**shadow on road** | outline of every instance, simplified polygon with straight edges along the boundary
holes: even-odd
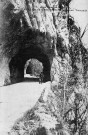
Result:
[[[39,78],[29,78],[25,77],[22,82],[39,82]]]

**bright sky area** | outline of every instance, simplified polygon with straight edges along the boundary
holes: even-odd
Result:
[[[70,5],[70,9],[71,7],[72,11],[70,11],[70,13],[74,18],[77,23],[78,21],[78,24],[81,28],[81,34],[87,25],[87,31],[83,37],[82,40],[84,44],[85,47],[88,48],[88,0],[72,0],[71,4]]]

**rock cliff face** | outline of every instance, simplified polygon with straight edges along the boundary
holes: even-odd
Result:
[[[12,82],[11,77],[14,78],[13,74],[16,74],[15,81],[15,82],[23,79],[23,76],[24,66],[27,60],[31,58],[35,58],[42,62],[44,66],[45,81],[51,80],[50,79],[50,71],[54,55],[55,56],[59,56],[62,60],[63,58],[71,60],[72,65],[70,66],[75,67],[74,65],[75,61],[81,56],[83,58],[79,58],[86,62],[83,63],[85,63],[84,69],[87,68],[87,62],[85,59],[87,59],[87,52],[85,48],[83,47],[80,36],[80,31],[72,19],[69,15],[69,6],[70,0],[67,1],[63,0],[64,1],[52,0],[53,1],[45,0],[41,1],[37,0],[33,1],[27,0],[13,0],[9,1],[1,1],[0,4],[0,11],[1,9],[0,16],[1,19],[0,24],[0,49],[0,80],[0,84],[2,85],[6,85]],[[67,55],[69,56],[64,56]],[[70,58],[65,58],[68,57]]]
[[[1,43],[1,50],[0,71],[1,77],[0,79],[1,85],[7,84],[11,82],[11,78],[10,77],[12,71],[10,66],[9,68],[9,66],[12,59],[12,62],[14,58],[16,62],[18,58],[17,54],[18,55],[21,62],[22,60],[20,53],[23,54],[23,52],[27,53],[26,50],[29,49],[30,51],[31,47],[36,58],[35,49],[37,53],[40,52],[40,55],[44,55],[49,59],[50,65],[52,64],[52,60],[53,56],[58,55],[59,50],[59,46],[61,46],[58,40],[60,39],[64,47],[64,48],[68,48],[68,44],[69,42],[68,38],[69,34],[67,26],[67,5],[64,3],[56,0],[48,1],[50,0],[42,1],[36,1],[38,0],[33,1],[27,0],[23,1],[17,0],[16,1],[12,0],[13,1],[6,1],[0,2],[1,8],[1,20],[2,20],[0,24],[1,26],[1,35],[0,33],[1,39],[0,37]],[[21,64],[15,69],[19,62],[12,66],[13,69],[14,67],[15,73],[17,70],[17,78],[21,78],[23,77],[18,75],[23,74],[23,69],[20,73],[19,68],[24,68],[24,64],[23,65]],[[24,63],[31,57],[35,57],[30,55],[31,56],[24,56],[25,58]],[[39,57],[38,59],[41,61],[41,59]],[[47,63],[45,62],[42,61],[43,63]],[[43,64],[46,65],[48,65],[47,64]],[[49,72],[48,75],[50,74]]]
[[[22,119],[18,120],[16,124],[14,125],[10,134],[13,135],[42,135],[56,135],[60,133],[65,135],[69,135],[69,132],[67,132],[67,128],[64,126],[62,118],[63,118],[64,109],[66,109],[65,105],[63,98],[65,99],[64,91],[65,89],[69,99],[69,93],[75,89],[78,91],[82,90],[86,85],[88,79],[87,75],[88,69],[88,52],[84,47],[81,41],[80,34],[80,28],[76,25],[74,21],[69,14],[69,3],[72,0],[13,0],[9,1],[0,2],[0,6],[1,6],[0,10],[2,11],[0,15],[2,19],[0,21],[0,27],[1,31],[0,38],[0,68],[0,85],[2,86],[13,82],[12,77],[16,81],[22,80],[24,75],[24,66],[27,60],[33,58],[37,59],[42,62],[44,67],[43,72],[45,77],[45,81],[51,81],[49,88],[45,89],[35,107],[25,115]]]

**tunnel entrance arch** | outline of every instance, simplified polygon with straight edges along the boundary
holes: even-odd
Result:
[[[44,52],[39,48],[34,47],[34,48],[32,47],[28,47],[30,48],[26,48],[19,51],[18,54],[15,55],[11,60],[9,64],[10,72],[10,77],[11,83],[15,83],[20,82],[24,80],[24,67],[27,60],[32,59],[36,59],[40,61],[43,65],[43,66],[44,82],[49,81],[50,81],[50,68],[51,70],[50,62],[48,56],[49,55],[44,54]]]
[[[31,60],[32,59],[26,61],[28,62],[25,63],[24,70],[24,78],[26,74],[32,74],[32,66],[30,62]]]
[[[28,60],[27,60],[24,67],[24,78],[28,77],[29,78],[36,77],[34,78],[39,78],[40,75],[43,71],[43,66],[42,62],[41,62],[38,60],[33,58]]]

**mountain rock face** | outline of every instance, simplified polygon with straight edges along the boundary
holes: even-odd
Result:
[[[76,65],[76,60],[77,62],[79,58],[81,60],[80,61],[84,62],[84,69],[88,68],[87,67],[87,50],[83,47],[80,36],[80,30],[78,27],[69,15],[69,3],[72,1],[68,1],[62,0],[64,1],[52,0],[53,1],[45,0],[41,1],[37,0],[33,1],[27,0],[13,0],[9,1],[1,1],[0,4],[0,11],[1,9],[0,16],[1,19],[0,24],[0,49],[0,85],[6,85],[10,83],[14,80],[15,80],[15,82],[22,80],[24,75],[24,68],[26,61],[32,58],[36,58],[37,59],[41,62],[43,63],[44,69],[45,81],[51,80],[51,76],[52,76],[50,72],[53,60],[54,57],[59,56],[61,60],[64,58],[69,60],[72,67],[73,69]],[[87,69],[86,71],[82,71],[84,72],[84,76],[86,75]],[[15,78],[14,76],[15,73]]]
[[[24,78],[24,68],[25,64],[29,59],[33,58],[38,60],[43,63],[43,73],[45,77],[45,81],[51,81],[50,85],[46,87],[40,98],[32,110],[29,110],[27,114],[25,114],[22,118],[18,120],[12,128],[10,135],[55,135],[60,134],[65,135],[69,135],[68,125],[63,122],[63,116],[69,106],[66,104],[70,96],[73,91],[78,92],[84,91],[84,89],[87,85],[88,77],[88,52],[84,47],[81,41],[80,33],[80,29],[75,23],[73,19],[69,14],[69,4],[72,0],[13,0],[9,1],[0,2],[1,10],[0,14],[2,21],[0,19],[0,27],[1,31],[0,38],[1,43],[0,48],[0,86],[6,85],[12,83],[14,79],[16,83]]]
[[[1,54],[0,67],[0,71],[1,77],[0,79],[1,85],[7,84],[11,82],[12,72],[16,73],[16,80],[19,78],[23,78],[23,74],[24,64],[29,59],[32,57],[35,57],[44,63],[45,68],[48,62],[49,67],[49,64],[50,62],[50,67],[51,67],[53,57],[57,55],[58,55],[59,50],[59,46],[63,46],[61,45],[62,43],[64,48],[68,48],[69,39],[68,41],[69,34],[67,26],[67,6],[63,4],[62,9],[60,5],[61,5],[60,1],[55,0],[49,1],[50,0],[42,1],[36,1],[38,0],[33,1],[27,0],[22,0],[24,1],[19,0],[13,1],[15,0],[9,1],[2,1],[0,2],[1,8],[1,24],[0,22],[1,28],[1,35],[0,33],[1,39],[0,37],[1,43],[1,49],[0,56]],[[40,57],[44,56],[43,55],[48,58],[47,63],[44,59],[43,62]],[[30,55],[27,55],[27,49],[31,50],[32,54],[29,51]],[[48,73],[44,73],[49,75],[50,69],[51,68],[49,68]],[[22,59],[22,55],[24,55],[24,59]],[[40,52],[40,56],[36,56],[39,55],[38,52]],[[59,40],[60,38],[60,42],[59,44]],[[35,55],[35,51],[36,49],[36,53]],[[22,53],[24,52],[25,54]],[[10,62],[13,61],[15,62]],[[18,67],[16,66],[19,65]]]

